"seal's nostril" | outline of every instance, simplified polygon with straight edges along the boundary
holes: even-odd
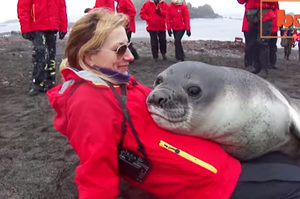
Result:
[[[166,100],[165,98],[159,98],[158,101],[158,105],[160,105],[162,107]]]

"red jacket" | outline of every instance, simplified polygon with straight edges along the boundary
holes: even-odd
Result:
[[[168,7],[166,15],[166,20],[167,30],[173,29],[174,30],[190,30],[190,16],[188,8],[186,4],[177,4],[171,3]]]
[[[149,31],[165,31],[166,29],[166,24],[165,19],[168,6],[168,4],[162,0],[161,0],[156,7],[155,2],[154,4],[153,0],[148,0],[150,1],[145,2],[142,7],[140,11],[140,15],[141,19],[145,20],[147,24],[146,26],[146,30]],[[160,11],[160,14],[156,14],[156,9],[157,7]]]
[[[128,15],[129,19],[130,19],[129,30],[129,31],[134,32],[136,31],[136,26],[135,22],[136,10],[134,5],[131,0],[116,0],[117,4],[118,3],[116,8],[117,12],[123,13],[127,15]]]
[[[295,42],[297,42],[299,50],[300,50],[300,37],[299,39],[300,35],[300,32],[295,31],[295,37],[296,35]]]
[[[277,12],[279,9],[279,4],[280,3],[276,2],[274,8],[273,9],[275,16],[274,20],[273,18],[272,33],[278,32],[278,28],[277,19],[278,13]]]
[[[19,20],[22,34],[23,33],[35,31],[56,30],[63,32],[67,32],[68,27],[68,23],[66,9],[66,5],[65,0],[19,0],[17,4],[17,12]]]
[[[145,99],[151,90],[147,87],[140,84],[136,85],[132,83],[135,79],[131,76],[130,82],[126,85],[128,98],[127,104],[133,124],[152,164],[152,169],[142,185],[123,176],[127,180],[137,186],[163,199],[181,199],[185,198],[192,199],[228,199],[235,187],[241,171],[240,163],[229,155],[216,143],[191,136],[178,135],[162,129],[155,124],[148,111]],[[59,132],[66,136],[70,144],[78,155],[81,163],[76,169],[76,175],[75,180],[77,184],[79,193],[79,199],[115,199],[119,192],[120,175],[118,177],[117,148],[121,135],[121,125],[123,118],[123,114],[116,99],[111,90],[100,78],[86,71],[77,72],[71,69],[63,69],[63,77],[67,80],[75,80],[74,84],[64,87],[60,84],[48,91],[49,102],[56,112],[54,120],[54,126]],[[124,140],[124,147],[137,152],[137,143],[128,123]],[[165,148],[163,144],[168,144],[190,155],[182,156],[176,153],[171,149]],[[192,156],[198,158],[197,162],[187,159]],[[208,165],[202,164],[199,160],[205,161]]]
[[[278,31],[277,22],[277,10],[279,9],[279,5],[278,2],[269,2],[267,3],[263,3],[262,5],[263,7],[261,8],[271,8],[272,10],[266,13],[263,18],[262,21],[266,21],[272,19],[273,19],[272,32],[273,33]],[[260,8],[260,0],[247,0],[249,1],[243,0],[236,0],[241,4],[245,4],[245,11],[243,19],[242,29],[243,33],[245,30],[246,32],[249,31],[249,24],[246,17],[246,11],[249,9]]]
[[[115,11],[115,7],[114,0],[96,0],[94,8],[106,7],[112,10],[113,11]]]
[[[288,31],[289,30],[283,30],[283,36],[293,36],[293,38],[291,38],[291,41],[292,47],[295,47],[296,41],[298,41],[297,35],[298,37],[299,35],[299,33],[298,35],[297,30],[293,30],[291,34],[292,35],[287,35]]]

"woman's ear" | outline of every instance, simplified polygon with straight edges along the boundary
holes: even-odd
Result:
[[[93,64],[93,54],[85,54],[83,58],[84,64],[85,62],[88,66],[92,66]]]

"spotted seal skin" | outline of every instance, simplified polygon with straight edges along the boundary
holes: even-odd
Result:
[[[195,136],[214,141],[218,143],[230,154],[240,160],[247,160],[255,158],[272,151],[280,150],[296,158],[299,149],[300,127],[300,103],[295,99],[291,98],[286,94],[267,81],[253,74],[241,69],[210,65],[199,62],[186,61],[177,63],[172,65],[157,76],[154,89],[147,97],[147,106],[153,120],[161,127],[175,133]]]

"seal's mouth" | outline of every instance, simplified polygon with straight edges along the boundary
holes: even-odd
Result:
[[[148,110],[152,117],[155,116],[155,117],[159,117],[171,123],[176,123],[183,122],[187,120],[187,112],[186,108],[182,107],[170,108],[162,108],[158,106],[156,106],[152,104],[148,104]]]

